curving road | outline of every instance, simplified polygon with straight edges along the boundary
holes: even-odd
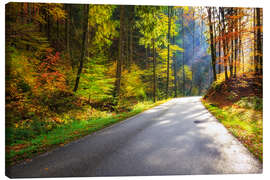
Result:
[[[200,97],[188,97],[186,98],[176,98],[166,103],[151,109],[117,124],[59,148],[53,151],[34,158],[31,162],[23,163],[10,168],[6,169],[6,175],[10,177],[68,177],[75,176],[79,177],[88,176],[105,176],[170,175],[210,174],[231,173],[262,173],[262,166],[260,162],[252,156],[246,148],[227,131],[225,127],[216,120],[204,107],[200,101]]]

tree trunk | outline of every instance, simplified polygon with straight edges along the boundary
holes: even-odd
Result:
[[[257,48],[256,57],[257,61],[256,59],[257,66],[256,64],[257,69],[256,73],[260,75],[262,75],[262,47],[261,30],[261,15],[260,8],[256,8],[256,20],[257,36],[256,40],[257,38],[256,44],[257,42]]]
[[[187,95],[185,93],[186,90],[185,89],[185,68],[184,70],[185,62],[185,52],[183,52],[182,61],[182,71],[183,85],[182,90],[183,96]],[[185,38],[184,24],[183,20],[184,22],[183,13],[183,9],[182,11],[182,24],[181,22],[182,30],[182,34],[183,38],[182,36],[183,40],[182,39],[183,43],[183,49],[185,49],[185,40],[184,42]]]
[[[71,7],[69,6],[72,6],[67,4],[66,6],[67,16],[66,20],[65,21],[65,37],[66,49],[67,53],[70,49],[69,38],[70,38],[69,34],[70,36],[70,23],[71,17],[70,15],[71,11]],[[68,53],[69,55],[71,54],[69,53]]]
[[[133,60],[133,30],[131,25],[130,29],[130,33],[129,48],[129,64],[132,64]]]
[[[227,53],[228,47],[227,41],[225,37],[225,29],[226,31],[225,21],[224,8],[220,8],[222,19],[222,35],[224,39],[225,40],[222,40],[223,45],[224,61],[224,68],[225,80],[228,80],[227,65],[228,65],[227,61],[228,61]]]
[[[231,40],[231,54],[229,62],[230,77],[231,79],[233,76],[233,67],[234,53],[234,42],[232,38]]]
[[[124,26],[123,28],[124,22],[124,6],[122,5],[120,5],[120,25],[119,42],[119,50],[118,48],[119,52],[119,57],[117,61],[116,78],[115,86],[116,88],[115,94],[116,95],[114,96],[118,98],[118,101],[120,97],[120,93],[121,77],[122,64],[123,52],[122,42],[123,40],[123,34]]]
[[[234,25],[236,35],[235,33],[234,36],[234,72],[233,77],[236,78],[237,69],[238,53],[239,49],[238,44],[238,40],[239,34],[238,36],[239,32],[238,25],[238,20],[235,20]],[[238,15],[238,11],[236,8],[236,16]]]
[[[29,24],[30,22],[31,24],[32,20],[31,7],[29,6],[33,3],[27,3],[27,12],[28,10],[27,15],[28,16],[27,19],[29,20],[27,20]]]
[[[21,24],[24,24],[24,3],[21,3],[20,15],[21,17]]]
[[[156,102],[156,58],[155,45],[155,41],[156,40],[152,39],[153,47],[153,102]]]
[[[77,75],[75,85],[73,91],[76,92],[78,88],[79,84],[80,76],[83,68],[83,64],[85,55],[86,43],[88,27],[88,18],[89,8],[89,4],[85,4],[87,5],[84,5],[84,17],[82,39],[82,47],[81,51],[80,64],[79,66]]]
[[[195,48],[195,26],[194,11],[195,11],[193,8],[193,17],[192,21],[193,19],[193,23],[192,38],[192,55],[191,64],[191,68],[192,76],[190,89],[188,94],[189,94],[190,97],[192,91],[193,85],[193,79],[194,73],[193,68],[193,64],[195,56],[195,50],[194,52]]]
[[[218,26],[219,36],[218,46],[219,44],[218,49],[219,47],[219,53],[218,68],[218,74],[222,73],[221,72],[221,62],[222,64],[221,59],[221,44],[222,40],[220,38],[222,34],[221,27],[220,28],[221,23],[221,13],[219,9],[219,16],[218,14],[219,19],[219,23],[220,25]]]
[[[167,46],[168,50],[167,65],[167,78],[166,93],[166,100],[169,96],[169,79],[170,63],[170,37],[171,21],[171,7],[168,6],[168,20],[169,18],[168,27],[168,48]]]
[[[50,16],[48,11],[47,14],[48,12],[47,17],[47,37],[49,41],[50,39]],[[46,6],[49,8],[49,5]]]
[[[174,88],[175,94],[174,92],[174,97],[177,97],[177,65],[176,56],[174,52],[173,56],[174,68]],[[173,37],[173,44],[175,44],[175,37]]]
[[[214,80],[215,82],[217,78],[216,77],[216,66],[215,68],[216,62],[216,52],[214,44],[213,32],[212,19],[211,9],[209,6],[208,10],[208,14],[209,26],[210,32],[211,50],[212,63],[213,75]]]

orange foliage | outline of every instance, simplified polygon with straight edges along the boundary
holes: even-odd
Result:
[[[39,73],[37,74],[36,83],[35,87],[36,89],[41,87],[46,89],[46,88],[51,90],[56,89],[66,90],[66,79],[65,75],[60,72],[57,68],[57,64],[59,64],[60,54],[61,53],[57,52],[54,54],[52,53],[52,49],[47,49],[47,55],[45,59],[43,59],[38,68]]]

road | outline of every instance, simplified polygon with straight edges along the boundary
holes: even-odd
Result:
[[[127,176],[168,175],[212,174],[258,173],[262,173],[262,165],[244,146],[227,131],[225,127],[214,118],[205,108],[200,101],[200,97],[189,97],[185,98],[177,98],[167,102],[119,123],[61,147],[37,157],[30,162],[20,164],[7,169],[6,174],[10,177],[70,177],[74,176],[78,177],[93,176]]]

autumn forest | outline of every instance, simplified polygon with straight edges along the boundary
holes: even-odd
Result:
[[[6,72],[5,76],[6,108],[6,162],[11,165],[64,144],[125,119],[174,98],[181,98],[187,96],[203,96],[202,102],[258,159],[262,160],[262,103],[263,45],[262,8],[153,6],[121,5],[67,4],[45,3],[6,3],[5,46]]]

